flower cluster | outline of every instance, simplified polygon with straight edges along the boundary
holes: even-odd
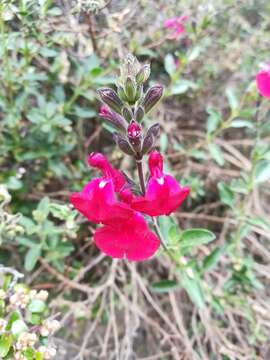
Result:
[[[177,209],[177,208],[185,199],[189,192],[189,187],[181,187],[172,176],[163,173],[163,160],[161,154],[157,151],[152,151],[149,156],[149,165],[150,175],[144,196],[137,196],[132,193],[130,186],[125,177],[121,172],[111,166],[107,159],[101,153],[94,153],[89,156],[88,161],[89,165],[98,168],[102,173],[102,177],[91,180],[83,189],[80,193],[73,193],[71,197],[71,201],[74,206],[78,210],[91,221],[97,224],[100,223],[104,225],[96,231],[94,237],[95,242],[98,248],[106,254],[115,258],[125,258],[136,261],[144,260],[152,256],[158,248],[160,244],[160,240],[148,227],[143,215],[155,216],[168,215]]]
[[[130,55],[125,60],[121,69],[121,74],[117,87],[117,92],[109,88],[103,88],[98,91],[103,104],[100,110],[100,115],[117,129],[113,136],[121,151],[135,158],[141,187],[141,193],[137,194],[134,188],[134,183],[127,178],[123,173],[112,166],[102,153],[92,153],[88,158],[88,164],[101,172],[102,176],[92,180],[85,186],[81,192],[73,193],[71,197],[71,202],[87,219],[96,224],[103,224],[94,234],[94,242],[101,251],[114,258],[125,258],[135,261],[140,261],[150,258],[160,246],[160,240],[156,234],[149,229],[146,218],[164,215],[168,215],[175,211],[188,195],[189,187],[181,187],[173,177],[163,172],[163,157],[158,151],[154,150],[155,145],[160,129],[159,124],[155,124],[144,131],[142,121],[145,115],[150,112],[163,95],[163,87],[159,85],[153,85],[145,92],[143,87],[150,74],[150,66],[146,64],[141,67],[136,58]],[[148,153],[149,177],[145,187],[142,163],[143,157]]]
[[[59,329],[60,323],[56,319],[48,318],[48,309],[46,302],[48,296],[48,292],[44,290],[38,291],[29,289],[23,284],[17,284],[9,288],[0,288],[0,304],[1,308],[0,317],[0,338],[2,349],[2,359],[8,359],[13,358],[17,360],[27,360],[29,357],[47,360],[54,358],[56,354],[56,349],[52,345],[49,338]]]

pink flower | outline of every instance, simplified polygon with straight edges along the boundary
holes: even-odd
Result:
[[[123,174],[112,166],[108,161],[105,156],[99,153],[92,153],[88,158],[89,165],[99,169],[104,177],[91,180],[80,192],[72,194],[70,200],[74,207],[92,222],[97,223],[101,223],[105,226],[98,228],[94,235],[94,240],[98,248],[106,254],[115,258],[125,258],[136,261],[145,260],[153,255],[160,245],[160,241],[156,235],[148,228],[147,224],[142,215],[132,209],[130,205],[134,196],[126,185],[126,180]]]
[[[172,29],[173,31],[170,36],[171,38],[177,40],[184,31],[185,33],[185,28],[183,24],[187,19],[189,17],[185,16],[176,16],[178,17],[173,17],[166,20],[165,19],[164,26],[165,28]]]
[[[94,167],[100,170],[105,178],[109,178],[112,179],[114,187],[116,192],[120,192],[123,188],[126,183],[126,180],[124,175],[118,170],[112,167],[111,165],[104,155],[100,153],[91,153],[88,158],[88,164],[92,167]]]
[[[163,159],[161,155],[158,151],[153,151],[149,157],[149,162],[150,178],[147,185],[145,196],[137,197],[132,200],[132,208],[136,210],[151,216],[169,215],[177,209],[187,197],[190,191],[188,187],[181,187],[175,179],[171,176],[163,173]]]
[[[268,64],[268,65],[258,72],[256,76],[256,82],[258,91],[263,97],[270,98],[270,64]]]
[[[151,257],[156,252],[160,245],[160,241],[154,233],[150,231],[145,220],[144,220],[143,216],[136,212],[134,212],[133,216],[127,221],[111,223],[110,225],[105,225],[97,230],[94,236],[94,240],[98,248],[106,254],[114,258],[127,258],[128,260],[139,261],[145,260]]]
[[[117,200],[116,195],[114,188],[112,179],[101,178],[97,178],[92,180],[85,186],[81,192],[71,194],[70,200],[74,207],[80,212],[89,220],[97,224],[100,223],[109,223],[112,221],[125,220],[132,216],[133,212],[128,205],[122,202]]]

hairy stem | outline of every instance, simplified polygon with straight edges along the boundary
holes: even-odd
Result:
[[[142,159],[136,159],[136,162],[137,168],[140,184],[141,190],[144,196],[145,192],[145,185],[143,169],[142,163]]]

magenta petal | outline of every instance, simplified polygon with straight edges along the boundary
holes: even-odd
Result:
[[[145,260],[151,257],[156,251],[160,245],[160,241],[156,235],[149,230],[145,221],[141,215],[135,213],[132,218],[127,221],[116,224],[106,225],[97,230],[94,236],[94,241],[99,249],[108,255],[114,258],[127,258],[128,260],[139,261]]]
[[[144,213],[150,216],[168,215],[173,212],[179,207],[189,194],[189,188],[187,187],[181,188],[177,182],[172,176],[168,175],[163,175],[160,177],[152,177],[149,181],[146,189],[146,193],[144,197],[138,197],[133,199],[132,204],[132,208],[137,211]]]
[[[112,180],[102,179],[94,179],[87,184],[80,193],[76,193],[72,194],[70,200],[74,207],[79,211],[91,221],[95,223],[101,223],[99,222],[107,223],[111,221],[121,220],[130,218],[133,214],[133,212],[128,205],[120,202],[116,200],[113,183]]]
[[[268,98],[270,98],[270,71],[262,70],[257,74],[256,79],[257,88],[260,94],[265,97]]]

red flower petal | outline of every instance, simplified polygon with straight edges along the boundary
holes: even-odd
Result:
[[[92,222],[97,223],[103,222],[104,223],[108,223],[111,221],[127,219],[132,216],[133,212],[128,205],[120,202],[116,200],[113,184],[112,180],[102,179],[94,179],[87,184],[80,193],[72,193],[70,200],[74,207],[79,211]]]
[[[111,165],[107,159],[103,154],[99,153],[91,153],[88,158],[88,164],[91,166],[99,169],[105,177],[113,180],[114,187],[116,192],[119,192],[123,187],[126,184],[126,180],[124,175],[118,170],[111,166]]]
[[[182,203],[189,194],[189,188],[187,187],[181,188],[177,181],[172,176],[163,174],[163,159],[161,155],[158,151],[153,151],[149,156],[149,160],[150,178],[147,185],[145,196],[134,198],[131,205],[134,210],[147,214],[151,216],[168,215],[175,211]]]
[[[133,217],[127,221],[109,225],[106,225],[97,230],[94,236],[94,240],[98,248],[106,254],[114,258],[127,258],[128,260],[139,261],[145,260],[151,257],[156,252],[160,245],[160,241],[154,233],[150,231],[145,221],[141,215],[137,213],[134,213]]]
[[[269,68],[266,68],[258,73],[256,77],[256,81],[257,87],[258,90],[261,95],[267,98],[270,98],[270,65]]]

